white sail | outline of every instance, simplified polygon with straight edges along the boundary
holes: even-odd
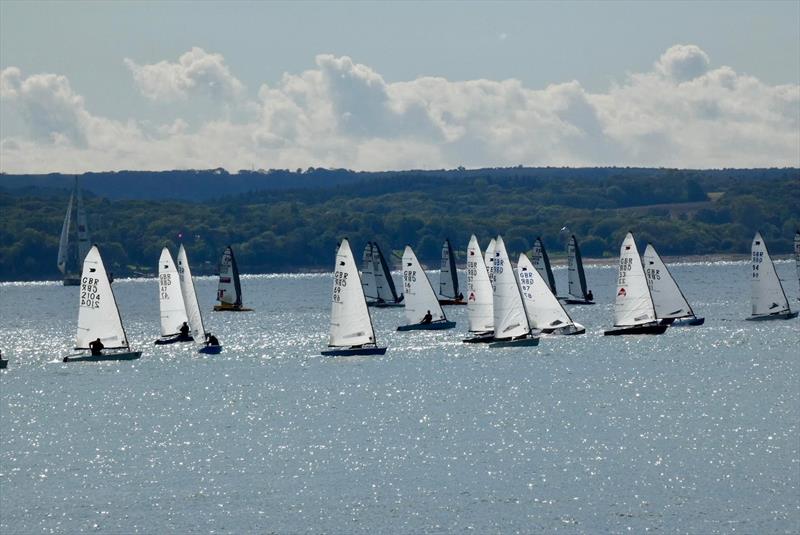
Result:
[[[347,239],[343,239],[337,251],[333,285],[329,342],[328,346],[339,347],[348,347],[375,343],[375,336],[357,267]]]
[[[570,297],[583,300],[587,300],[587,289],[584,269],[583,267],[581,254],[578,245],[576,237],[572,235],[568,243],[567,253],[568,255],[568,281],[569,287],[568,292]]]
[[[432,287],[414,252],[411,247],[406,245],[402,259],[403,267],[403,277],[405,300],[405,314],[409,324],[419,324],[429,311],[433,321],[445,320],[446,318]]]
[[[751,280],[752,300],[752,316],[759,316],[786,313],[790,311],[789,305],[780,281],[763,239],[758,231],[752,241],[752,276]]]
[[[188,321],[178,272],[172,257],[168,249],[164,246],[159,261],[159,296],[160,314],[161,336],[168,336],[177,334],[182,324]]]
[[[79,302],[78,325],[76,339],[76,349],[89,349],[89,344],[99,338],[106,349],[128,348],[129,346],[112,289],[99,251],[97,246],[92,246],[83,261]]]
[[[796,270],[799,283],[800,281],[800,231],[797,231],[794,238],[794,254],[796,266]]]
[[[555,281],[549,259],[541,239],[537,237],[533,246],[531,262],[541,277],[546,282],[552,293],[556,293]]]
[[[648,244],[643,255],[643,259],[645,271],[657,317],[661,319],[695,317],[694,313],[665,264],[652,245]]]
[[[181,290],[191,333],[196,343],[204,343],[206,333],[194,285],[186,252],[182,243],[177,258],[177,269],[179,277]]]
[[[82,194],[76,177],[75,181],[76,197],[76,216],[78,243],[78,260],[79,264],[83,261],[91,246],[91,240],[87,223],[87,219],[83,204]]]
[[[490,280],[492,280],[492,275],[491,266],[493,262],[495,250],[496,242],[495,238],[492,238],[486,249],[484,253],[484,262],[488,272],[489,272]]]
[[[447,238],[443,244],[441,255],[439,296],[446,299],[453,299],[457,298],[459,292],[457,274],[452,246]]]
[[[373,242],[372,247],[373,271],[378,299],[386,302],[393,303],[398,301],[396,290],[392,277],[391,272],[388,266],[377,242]]]
[[[66,274],[68,258],[69,256],[69,233],[71,222],[71,216],[74,194],[71,194],[61,232],[58,252],[57,265],[62,274]]]
[[[521,253],[517,265],[517,275],[529,323],[534,329],[555,329],[575,324],[571,318],[550,289],[545,280],[526,255]]]
[[[642,264],[633,235],[628,232],[621,246],[617,282],[617,288],[614,306],[614,326],[632,326],[655,322],[657,318]]]
[[[374,259],[373,246],[371,242],[367,242],[362,257],[362,263],[361,278],[364,296],[370,299],[376,299],[379,297],[377,289],[376,276],[376,267],[374,263]]]
[[[467,283],[468,287],[467,302],[467,312],[470,332],[487,332],[494,330],[493,305],[493,291],[489,276],[476,235],[472,235],[467,250]]]
[[[232,249],[229,245],[224,251],[219,264],[219,279],[217,295],[217,299],[222,305],[233,306],[242,306],[241,288],[238,270]]]
[[[496,339],[514,338],[527,335],[531,330],[526,314],[519,287],[502,238],[498,236],[495,242],[494,258],[492,266],[494,291],[493,311],[494,335]]]

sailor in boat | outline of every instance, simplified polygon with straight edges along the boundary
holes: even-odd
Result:
[[[89,346],[92,356],[98,356],[102,355],[102,349],[104,349],[104,345],[99,337],[94,341],[89,343]]]
[[[590,301],[593,301],[593,294],[591,290],[588,290],[586,295],[586,299]]]
[[[208,332],[206,342],[206,346],[218,346],[220,345],[218,340],[213,334],[209,333]]]
[[[420,324],[428,324],[432,323],[432,315],[429,309],[426,314],[421,321]]]
[[[179,329],[179,335],[178,339],[181,340],[188,340],[189,338],[189,333],[190,329],[186,321],[185,323],[185,320]]]

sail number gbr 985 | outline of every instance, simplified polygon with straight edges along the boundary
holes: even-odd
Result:
[[[81,283],[81,295],[80,306],[90,308],[99,308],[100,304],[100,296],[98,290],[99,279],[90,277],[83,277]]]
[[[337,303],[341,302],[341,294],[343,290],[347,285],[347,281],[348,273],[343,272],[338,270],[334,273],[334,277],[333,296],[332,295],[333,302]]]

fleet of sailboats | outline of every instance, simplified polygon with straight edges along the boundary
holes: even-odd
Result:
[[[397,331],[426,330],[441,330],[454,328],[456,324],[447,319],[428,278],[421,266],[412,248],[407,245],[402,256],[404,292],[405,300],[405,314],[408,324],[398,327]]]
[[[242,303],[242,294],[239,271],[233,251],[231,247],[227,246],[224,251],[220,260],[219,267],[219,278],[217,296],[218,305],[214,305],[213,311],[252,311],[253,309],[244,307]]]
[[[132,351],[126,335],[113,291],[98,248],[95,244],[90,248],[83,262],[79,298],[78,319],[75,349],[84,352],[63,357],[63,362],[120,360],[133,360],[141,357],[141,351]],[[84,353],[88,350],[89,354]]]
[[[87,223],[86,213],[84,208],[82,194],[77,177],[75,177],[74,187],[67,208],[60,236],[57,262],[57,266],[63,277],[63,286],[77,286],[81,284],[80,272],[85,258],[91,247],[91,240]],[[73,205],[75,206],[75,222],[73,231],[72,219]]]
[[[440,282],[439,287],[438,298],[440,305],[465,305],[466,301],[464,300],[463,295],[459,290],[459,284],[455,262],[455,256],[449,239],[446,239],[443,245],[441,255]]]
[[[321,355],[330,356],[384,355],[387,347],[377,347],[374,330],[356,263],[346,237],[341,241],[336,257],[331,298],[330,328],[328,345],[330,349],[321,351]]]
[[[798,316],[798,312],[791,310],[785,293],[770,256],[766,245],[760,233],[756,232],[752,242],[751,249],[752,270],[751,277],[751,294],[752,314],[746,319],[755,321],[779,319],[791,319]]]
[[[605,331],[603,335],[656,334],[663,334],[669,326],[661,323],[658,319],[642,262],[632,233],[628,232],[621,246],[614,307],[614,329]]]
[[[652,245],[648,243],[643,256],[644,268],[654,305],[656,314],[662,324],[668,324],[672,326],[698,326],[704,324],[704,319],[696,315],[665,264]]]

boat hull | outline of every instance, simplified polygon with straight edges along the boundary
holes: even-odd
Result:
[[[526,336],[521,338],[500,340],[495,339],[495,342],[490,343],[489,347],[494,348],[503,348],[526,347],[538,346],[539,342],[539,337]]]
[[[461,299],[462,300],[454,299],[438,299],[438,303],[441,305],[451,306],[454,305],[466,305],[467,303],[465,300]]]
[[[542,329],[542,334],[551,334],[567,336],[570,335],[576,335],[585,334],[586,330],[582,325],[578,324],[569,325],[554,329]]]
[[[253,311],[253,309],[240,306],[222,305],[214,305],[213,311],[216,311],[244,312]]]
[[[658,324],[636,325],[638,326],[625,327],[604,331],[604,336],[633,335],[642,335],[640,334],[653,335],[662,334],[667,330],[668,325],[657,323]]]
[[[0,369],[6,369],[9,361],[6,359],[0,359]]]
[[[190,336],[186,337],[174,336],[172,337],[160,338],[154,341],[154,344],[159,345],[164,345],[182,342],[193,342],[194,338]]]
[[[485,333],[476,333],[475,336],[462,340],[463,343],[475,344],[480,343],[490,343],[495,341],[493,332],[489,332]]]
[[[222,353],[222,345],[218,345],[214,346],[210,345],[209,346],[205,346],[198,350],[198,353],[205,354],[214,355]]]
[[[404,305],[403,301],[397,302],[381,302],[373,301],[367,303],[369,307],[382,308],[386,308],[403,307]]]
[[[592,305],[597,304],[593,301],[583,299],[567,298],[560,298],[565,304],[576,305]]]
[[[72,362],[89,362],[112,361],[135,360],[140,358],[142,353],[141,351],[124,351],[126,352],[110,353],[106,353],[99,355],[74,355],[66,356],[61,360],[65,363]]]
[[[346,348],[342,347],[328,350],[321,351],[322,356],[359,356],[382,355],[386,353],[387,347],[352,347]]]
[[[80,286],[81,280],[79,276],[77,277],[72,277],[68,276],[63,279],[63,286]]]
[[[421,330],[445,330],[454,328],[456,325],[456,323],[451,321],[439,321],[426,324],[413,324],[401,326],[398,327],[397,330],[402,332],[406,331]]]
[[[673,318],[661,320],[662,324],[668,325],[673,327],[692,326],[699,326],[704,324],[705,318],[703,317],[690,317],[688,318],[678,318],[680,319]]]
[[[789,311],[791,312],[787,312],[776,314],[753,316],[746,318],[746,320],[751,321],[756,321],[779,320],[785,320],[792,319],[798,317],[798,312],[793,312]]]

